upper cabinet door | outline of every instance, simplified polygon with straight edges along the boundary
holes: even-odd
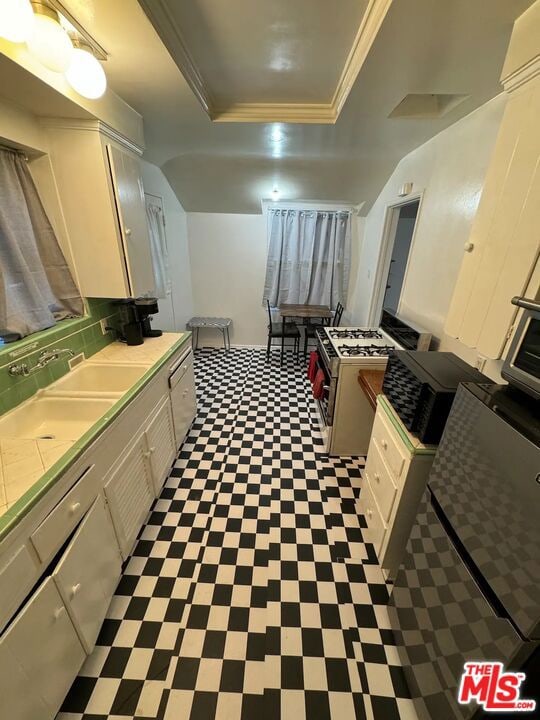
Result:
[[[116,204],[121,235],[125,253],[131,296],[154,295],[154,283],[153,268],[145,206],[145,201],[139,162],[137,158],[110,144],[106,144]]]

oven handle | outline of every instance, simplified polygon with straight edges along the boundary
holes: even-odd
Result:
[[[540,302],[532,299],[524,298],[516,296],[510,301],[513,305],[535,312],[540,311]]]

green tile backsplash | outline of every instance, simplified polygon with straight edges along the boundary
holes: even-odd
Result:
[[[38,389],[45,387],[61,377],[69,371],[69,357],[59,359],[29,377],[11,377],[8,372],[9,365],[22,361],[34,366],[42,349],[56,346],[73,350],[77,354],[83,351],[87,358],[99,351],[113,340],[112,333],[102,334],[100,320],[108,317],[113,323],[117,313],[116,308],[109,299],[86,299],[88,312],[83,318],[63,321],[51,328],[28,336],[22,340],[0,348],[0,414],[7,412],[36,393]]]

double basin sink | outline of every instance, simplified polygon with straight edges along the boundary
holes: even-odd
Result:
[[[67,442],[75,442],[96,422],[107,413],[117,400],[141,378],[151,365],[139,364],[113,364],[87,361],[45,389],[40,391],[32,398],[0,419],[0,440],[5,438],[16,439],[51,440]]]

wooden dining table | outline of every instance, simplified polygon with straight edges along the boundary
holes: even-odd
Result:
[[[288,318],[317,319],[332,319],[333,313],[329,306],[325,305],[301,304],[280,304],[278,307],[282,320],[283,331],[281,341],[281,364],[283,364],[285,332],[285,325]]]

